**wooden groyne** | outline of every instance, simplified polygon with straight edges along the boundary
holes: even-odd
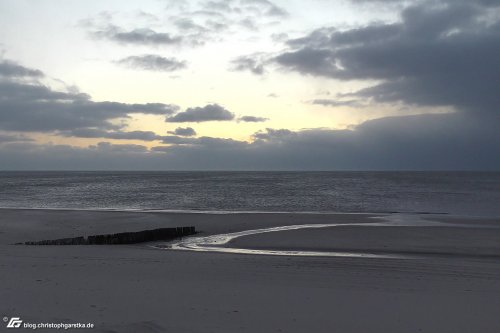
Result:
[[[102,245],[125,244],[133,244],[145,242],[166,240],[170,240],[182,237],[196,234],[195,227],[189,227],[163,228],[133,232],[128,232],[112,234],[95,235],[86,237],[83,236],[77,237],[52,240],[33,241],[17,244],[32,245]]]

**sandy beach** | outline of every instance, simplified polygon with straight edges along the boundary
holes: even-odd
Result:
[[[498,332],[500,328],[498,313],[500,302],[500,233],[498,219],[474,219],[426,216],[425,219],[459,224],[463,227],[439,226],[355,226],[351,224],[381,222],[369,214],[213,214],[114,212],[1,209],[0,214],[0,315],[19,318],[26,322],[93,322],[95,332],[448,332]],[[231,247],[261,249],[342,251],[384,253],[404,253],[419,256],[411,259],[273,256],[163,250],[152,248],[152,244],[77,246],[35,246],[11,245],[17,242],[149,229],[162,227],[195,226],[202,236],[286,225],[340,223],[346,226],[323,229],[287,231],[241,237],[230,242]],[[468,228],[479,224],[486,227]]]

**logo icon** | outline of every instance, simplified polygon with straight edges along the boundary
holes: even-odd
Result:
[[[6,327],[9,328],[19,328],[21,326],[22,322],[22,320],[18,317],[12,317],[8,323]]]

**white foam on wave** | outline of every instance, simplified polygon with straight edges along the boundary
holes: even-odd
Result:
[[[43,210],[50,211],[79,211],[102,212],[125,212],[148,213],[164,213],[187,214],[227,215],[236,214],[293,214],[316,215],[342,215],[346,214],[353,215],[364,215],[385,214],[389,213],[369,212],[347,212],[325,211],[263,211],[241,210],[236,211],[228,210],[213,210],[165,209],[135,208],[81,208],[37,207],[0,207],[0,210]]]

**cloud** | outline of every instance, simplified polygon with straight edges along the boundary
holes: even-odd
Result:
[[[187,136],[187,137],[196,135],[196,131],[193,128],[189,127],[184,128],[180,127],[179,127],[172,131],[168,131],[169,134],[172,134],[176,136]]]
[[[268,118],[252,116],[243,116],[238,118],[238,121],[245,122],[264,122],[270,119],[268,119]]]
[[[156,148],[167,153],[166,158],[175,165],[179,163],[213,169],[268,170],[385,170],[389,169],[418,170],[496,169],[500,167],[500,156],[492,153],[500,142],[500,125],[487,123],[461,114],[436,114],[385,118],[366,122],[352,130],[310,129],[298,131],[270,128],[254,134],[254,142],[250,143],[240,142],[212,141],[210,145],[199,140],[165,148]]]
[[[8,60],[0,59],[0,77],[43,77],[44,75],[42,71],[25,67]]]
[[[203,7],[205,8],[223,12],[231,12],[234,10],[232,6],[234,3],[234,1],[229,1],[225,0],[219,1],[214,1],[210,0],[212,1],[207,1],[203,3]]]
[[[289,39],[289,35],[286,33],[274,33],[269,37],[275,42],[280,43]]]
[[[245,8],[257,8],[259,14],[261,15],[281,17],[285,17],[289,15],[287,11],[284,9],[267,0],[242,0],[241,3],[243,7],[248,6]]]
[[[359,100],[346,100],[326,99],[315,99],[310,102],[312,104],[325,106],[330,107],[354,107],[358,108],[365,107],[367,105]]]
[[[245,147],[249,144],[247,142],[230,139],[209,137],[190,138],[177,136],[164,136],[162,142],[168,144],[175,145],[170,147],[162,146],[155,147],[151,150],[156,151],[170,152],[168,151],[176,150],[176,146],[186,146],[184,145],[193,146],[204,147],[208,149],[217,149],[215,150],[224,149],[228,147]]]
[[[174,25],[179,29],[185,31],[203,31],[204,27],[194,22],[194,20],[190,18],[182,18],[182,17],[174,20]]]
[[[186,68],[186,62],[177,59],[172,57],[168,58],[157,55],[149,54],[138,56],[130,56],[116,61],[116,63],[127,67],[135,69],[139,69],[151,71],[155,71],[170,72]]]
[[[241,16],[254,17],[285,17],[289,15],[285,9],[267,0],[243,0],[237,1],[232,0],[226,1],[205,1],[202,6],[207,9],[222,14],[237,14]]]
[[[216,19],[220,21],[226,21],[227,19],[225,15],[218,9],[214,8],[214,10],[204,9],[200,9],[191,11],[187,11],[182,14],[187,15],[191,17],[194,16],[199,17]]]
[[[69,137],[90,138],[103,138],[121,140],[132,140],[149,141],[160,140],[162,137],[153,132],[149,131],[107,131],[98,129],[90,128],[79,128],[74,130],[66,131],[61,131],[56,134]]]
[[[131,118],[131,114],[170,115],[179,109],[176,105],[159,103],[133,104],[108,101],[96,102],[91,100],[90,96],[72,89],[65,91],[57,91],[35,80],[18,82],[11,77],[0,81],[0,130],[28,132],[42,132],[69,131],[77,129],[91,128],[105,130],[116,130],[122,128],[125,124],[117,124],[115,120]],[[28,69],[33,73],[37,70]],[[5,63],[1,60],[0,64]]]
[[[161,141],[169,146],[157,146],[149,150],[141,145],[117,145],[103,143],[85,148],[15,142],[0,145],[0,169],[88,169],[177,170],[191,169],[200,170],[498,170],[500,166],[500,156],[495,153],[500,143],[500,124],[461,113],[449,114],[433,114],[384,118],[368,121],[351,130],[309,129],[294,131],[286,129],[268,129],[255,133],[253,143],[229,139],[205,137],[197,138],[174,136],[164,136]]]
[[[267,61],[259,54],[254,54],[252,55],[241,56],[236,58],[231,61],[231,70],[236,71],[249,71],[254,74],[259,75],[264,75],[265,71],[264,67]]]
[[[0,133],[0,144],[8,142],[30,142],[35,141],[31,138],[27,137],[23,135],[15,134],[4,134]]]
[[[96,150],[100,152],[113,153],[126,153],[128,154],[133,153],[143,153],[148,151],[147,147],[141,145],[129,144],[114,144],[107,142],[100,142],[95,146],[88,147],[92,150]]]
[[[233,34],[235,30],[245,27],[251,31],[257,31],[261,26],[265,26],[273,22],[278,18],[282,19],[288,15],[286,10],[270,1],[264,0],[245,0],[185,2],[181,5],[167,5],[169,17],[161,18],[142,12],[134,16],[135,20],[128,25],[123,22],[128,19],[123,14],[119,25],[112,23],[119,14],[102,13],[94,17],[81,21],[80,26],[88,30],[91,36],[100,39],[106,40],[125,45],[170,46],[200,46],[210,42],[220,41]],[[124,28],[131,26],[139,27],[141,28]]]
[[[195,122],[218,121],[229,121],[234,119],[235,115],[231,112],[227,110],[223,107],[217,104],[210,104],[203,107],[188,108],[186,111],[177,113],[173,116],[165,118],[167,122],[179,123],[186,122]]]
[[[135,29],[127,31],[119,27],[112,25],[107,27],[93,32],[93,35],[98,38],[106,39],[112,41],[123,44],[150,45],[179,45],[183,40],[183,38],[178,36],[173,36],[169,33],[165,32],[158,32],[149,28]]]
[[[106,142],[102,142],[98,144],[83,148],[66,145],[41,144],[27,143],[11,143],[0,147],[0,168],[4,170],[117,170],[127,170],[140,169],[143,162],[141,158],[147,156],[148,151],[146,147],[139,145],[123,145],[113,144]]]
[[[252,137],[257,141],[280,141],[283,139],[289,138],[295,135],[296,135],[296,133],[290,130],[286,129],[277,129],[267,128],[266,131],[261,131],[254,133]]]
[[[482,114],[495,114],[500,101],[497,87],[500,80],[500,67],[497,62],[500,57],[500,25],[498,8],[492,7],[489,1],[458,1],[432,1],[405,7],[401,13],[401,21],[396,23],[377,23],[358,28],[343,30],[333,28],[321,28],[302,38],[289,40],[290,49],[276,56],[273,61],[285,69],[308,75],[328,77],[340,80],[374,80],[380,82],[370,87],[353,93],[351,97],[362,98],[373,98],[375,102],[390,103],[402,102],[410,105],[429,106],[451,106],[458,110]]]
[[[407,4],[413,2],[413,3],[417,3],[425,1],[426,0],[350,0],[350,2],[356,5],[371,5],[378,6],[382,5],[386,7],[399,6]]]
[[[239,21],[239,25],[249,30],[253,31],[258,30],[258,26],[256,20],[250,17],[247,17]]]
[[[352,80],[370,82],[370,87],[324,99],[315,99],[310,103],[327,106],[352,106],[376,103],[403,103],[420,106],[453,106],[458,112],[452,113],[383,118],[365,122],[350,130],[268,128],[253,134],[249,142],[223,138],[187,136],[177,129],[164,136],[148,131],[126,131],[126,121],[135,113],[167,116],[166,120],[174,123],[235,120],[234,114],[216,103],[179,112],[175,105],[157,103],[141,104],[93,101],[90,96],[73,89],[55,89],[46,83],[48,79],[40,72],[0,58],[0,169],[128,169],[145,170],[187,169],[240,170],[352,170],[423,169],[500,170],[500,124],[498,120],[500,60],[500,26],[497,1],[448,1],[407,2],[397,22],[373,23],[355,28],[339,29],[331,26],[318,29],[301,38],[288,39],[286,49],[276,54],[258,54],[234,63],[236,70],[247,70],[259,75],[265,72],[266,66],[277,66],[287,71],[343,81]],[[200,36],[197,25],[208,27],[215,17],[206,11],[193,16],[192,21],[180,19],[174,22],[176,29],[173,34],[150,29],[100,29],[108,33],[100,36],[118,43],[137,45],[182,45],[192,36]],[[86,147],[39,144],[16,132],[39,132],[76,137],[161,142],[151,149],[141,145],[115,144],[104,142]],[[231,0],[214,7],[218,16],[224,18],[221,29],[235,27],[248,16],[257,24],[263,23],[258,16],[266,1],[245,1]],[[204,37],[217,35],[215,25],[204,32]]]
[[[390,7],[392,5],[399,5],[418,4],[422,4],[431,0],[350,0],[350,2],[356,5],[364,5],[369,4],[378,5],[382,5]],[[500,3],[496,0],[470,0],[471,3],[475,2],[481,5],[485,6],[489,6],[493,7],[500,6]],[[465,1],[463,0],[455,0],[458,1]]]
[[[172,135],[170,136],[164,136],[162,139],[162,143],[167,144],[180,145],[184,145],[188,144],[189,145],[194,144],[196,143],[198,139],[197,138],[193,138],[176,135]],[[165,151],[169,148],[161,146],[153,148],[153,151]]]

